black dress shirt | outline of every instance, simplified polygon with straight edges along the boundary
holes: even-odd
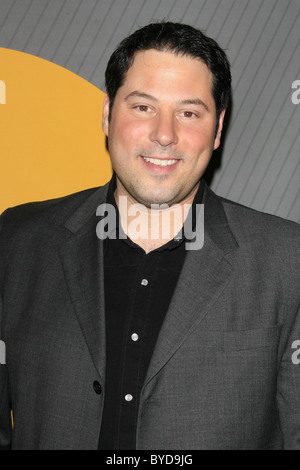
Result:
[[[176,286],[186,254],[184,236],[179,240],[173,239],[161,247],[146,254],[144,250],[129,239],[118,239],[118,226],[116,239],[106,238],[104,242],[105,305],[106,325],[106,369],[104,409],[99,441],[99,449],[112,450],[135,449],[136,445],[136,431],[140,396],[147,371],[158,336]],[[114,205],[118,218],[119,214],[114,198],[115,180],[113,177],[108,190],[107,203]],[[201,183],[193,204],[193,211],[196,203],[201,204],[204,184]]]

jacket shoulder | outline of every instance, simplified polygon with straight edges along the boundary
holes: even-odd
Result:
[[[88,189],[59,198],[43,201],[27,203],[7,209],[0,217],[0,272],[4,267],[13,252],[17,258],[18,253],[33,252],[38,249],[44,251],[58,245],[71,236],[70,230],[67,226],[69,221],[73,218],[77,221],[79,220],[82,225],[92,217],[96,212],[96,208],[105,197],[107,184],[106,186]]]
[[[39,246],[56,246],[71,235],[68,223],[73,219],[83,225],[96,213],[96,208],[105,197],[107,185],[101,187],[93,188],[74,193],[66,196],[54,199],[43,201],[27,203],[7,209],[0,217],[0,262],[3,262],[2,258],[8,259],[12,251],[24,250]]]
[[[61,197],[49,200],[26,203],[9,208],[4,211],[0,218],[0,231],[10,231],[21,227],[25,228],[29,224],[32,228],[35,223],[43,225],[43,221],[47,222],[49,228],[49,221],[56,224],[62,224],[66,220],[79,208],[87,201],[95,195],[99,196],[100,199],[105,190],[106,186],[101,187],[91,188]]]
[[[297,222],[288,220],[272,214],[265,213],[218,196],[224,209],[228,223],[238,242],[251,241],[257,239],[264,240],[265,244],[269,244],[275,246],[287,244],[287,246],[291,243],[296,243],[296,246],[300,247],[300,226]]]
[[[22,222],[29,218],[37,216],[42,216],[45,214],[54,212],[61,213],[62,211],[65,213],[76,209],[83,201],[100,188],[91,188],[61,197],[47,200],[30,202],[25,203],[12,207],[7,208],[1,215],[0,220],[3,224],[14,224]]]
[[[284,225],[291,228],[294,228],[296,231],[300,229],[300,224],[294,221],[288,220],[276,215],[263,212],[230,200],[223,197],[219,197],[221,201],[226,212],[235,216],[239,218],[248,219],[259,224],[275,226],[282,226]]]

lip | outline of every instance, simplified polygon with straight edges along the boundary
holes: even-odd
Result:
[[[157,174],[166,174],[172,172],[178,165],[180,161],[180,159],[176,159],[169,156],[157,157],[159,156],[146,156],[140,155],[142,161],[147,168],[151,171]],[[177,160],[173,164],[165,166],[160,166],[150,162],[146,162],[145,158],[150,158],[154,160],[161,160],[165,161],[172,160]]]

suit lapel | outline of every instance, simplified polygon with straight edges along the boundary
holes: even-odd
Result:
[[[190,333],[202,320],[209,312],[212,306],[225,287],[232,274],[232,267],[227,259],[229,253],[237,248],[237,244],[229,228],[223,208],[219,198],[208,189],[206,191],[204,203],[205,217],[204,222],[205,226],[204,243],[202,249],[188,252],[177,286],[156,344],[146,377],[145,386],[154,375],[161,369],[186,339]]]
[[[101,192],[97,191],[67,222],[65,226],[73,233],[66,243],[61,248],[60,253],[70,296],[77,317],[88,347],[95,366],[103,380],[105,373],[105,317],[104,294],[103,253],[103,242],[98,239],[96,235],[96,207],[105,200],[106,191]]]

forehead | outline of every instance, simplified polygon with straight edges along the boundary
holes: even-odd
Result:
[[[213,79],[212,74],[204,62],[197,58],[186,55],[181,55],[168,51],[160,51],[153,49],[137,52],[133,61],[126,74],[123,86],[128,86],[136,84],[166,88],[174,86],[185,88],[193,87],[194,88],[201,87],[207,91],[212,92]]]

